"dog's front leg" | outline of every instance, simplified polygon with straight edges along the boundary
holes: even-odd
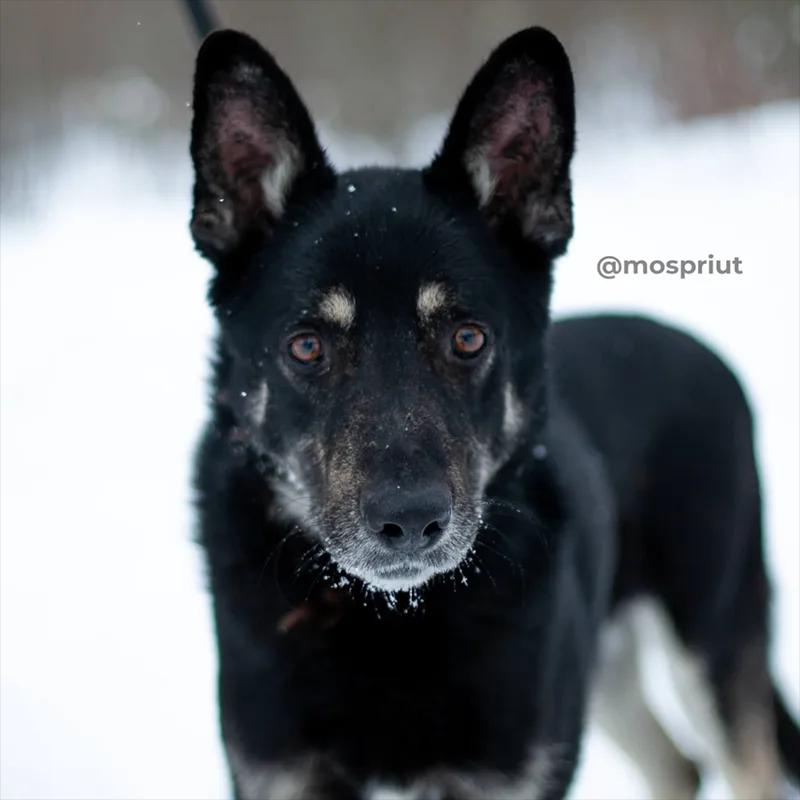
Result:
[[[359,794],[342,769],[327,758],[318,754],[299,755],[280,760],[264,761],[249,757],[242,748],[228,742],[226,749],[236,800],[351,800]]]
[[[531,747],[529,755],[517,772],[502,772],[491,770],[474,770],[466,771],[444,768],[433,770],[402,786],[376,782],[368,784],[363,794],[364,800],[470,800],[561,800],[565,795],[570,783],[577,759],[578,743],[569,746],[539,744]]]

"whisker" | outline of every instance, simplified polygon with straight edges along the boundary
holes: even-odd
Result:
[[[325,575],[326,571],[330,566],[330,561],[323,563],[317,562],[312,565],[317,567],[317,573],[311,582],[306,593],[304,600],[307,602],[311,596],[314,589]]]
[[[318,555],[322,550],[322,546],[318,543],[313,543],[303,556],[300,562],[293,572],[293,576],[295,580],[299,579],[301,576],[303,571],[313,563]]]
[[[537,513],[531,509],[521,509],[505,501],[490,498],[484,501],[484,506],[493,506],[491,510],[485,515],[491,518],[502,518],[529,523],[533,531],[544,545],[545,549],[550,550],[550,542],[547,535],[547,527]],[[484,527],[491,530],[499,537],[505,541],[511,541],[509,534],[499,528],[484,521]]]
[[[483,500],[484,510],[488,510],[490,514],[500,515],[504,514],[513,518],[519,518],[532,523],[539,525],[541,521],[537,514],[531,509],[522,507],[508,501],[498,498],[487,498]]]
[[[276,569],[278,562],[278,556],[290,538],[301,533],[302,529],[300,525],[294,525],[285,536],[284,535],[270,552],[265,560],[258,577],[257,586],[260,586],[267,568],[274,557],[276,560]]]
[[[487,541],[479,536],[475,541],[475,547],[479,545],[505,561],[519,573],[519,575],[524,575],[525,571],[522,565],[508,556],[508,555]],[[490,528],[484,527],[481,532],[499,533],[500,532]]]
[[[469,558],[474,569],[486,575],[496,592],[498,589],[497,584],[491,572],[488,568],[475,549],[470,552]]]

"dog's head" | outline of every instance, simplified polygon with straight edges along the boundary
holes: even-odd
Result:
[[[337,175],[326,160],[307,110],[287,77],[256,41],[236,32],[210,35],[199,52],[195,81],[192,153],[196,174],[192,231],[197,247],[217,268],[210,293],[221,327],[220,400],[232,409],[240,435],[271,464],[266,476],[275,495],[274,509],[316,539],[343,570],[384,589],[410,588],[459,565],[474,544],[487,485],[542,422],[543,341],[548,319],[551,259],[564,251],[572,230],[569,167],[574,141],[573,83],[567,58],[557,39],[542,29],[528,29],[506,40],[481,68],[459,103],[440,153],[425,171],[372,169]]]

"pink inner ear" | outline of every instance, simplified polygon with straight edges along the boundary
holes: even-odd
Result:
[[[237,202],[248,212],[256,211],[259,206],[263,205],[263,193],[260,180],[266,169],[273,163],[276,144],[268,129],[254,114],[251,103],[244,99],[231,99],[224,103],[220,109],[220,121],[217,131],[217,146],[221,165],[231,187],[235,190]]]
[[[495,185],[494,197],[516,197],[533,183],[547,180],[547,171],[553,167],[545,162],[553,155],[552,146],[556,137],[555,112],[550,95],[551,88],[543,81],[527,81],[516,85],[513,92],[499,112],[489,130],[487,147],[485,153]]]

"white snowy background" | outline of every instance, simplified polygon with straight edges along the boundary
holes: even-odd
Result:
[[[201,563],[192,539],[190,473],[193,448],[205,416],[208,343],[214,327],[203,296],[210,269],[193,251],[187,228],[191,179],[185,140],[164,139],[158,147],[127,145],[96,130],[73,134],[51,170],[40,176],[38,208],[24,216],[5,206],[0,217],[0,363],[2,367],[0,478],[0,692],[0,795],[4,798],[220,798],[229,796],[216,722],[214,648]],[[800,207],[800,106],[788,101],[725,117],[621,132],[583,129],[574,172],[577,233],[567,255],[557,264],[556,313],[629,309],[684,326],[721,352],[742,378],[754,407],[766,505],[767,552],[775,589],[773,671],[795,713],[800,705],[799,389]],[[641,798],[644,786],[624,758],[592,727],[582,769],[572,794],[576,798]],[[388,149],[370,140],[323,138],[338,166],[378,162],[425,163],[438,143],[445,116],[423,120],[401,148]],[[742,258],[742,276],[630,276],[604,281],[594,271],[598,258]],[[717,781],[706,788],[706,796],[725,796]]]

